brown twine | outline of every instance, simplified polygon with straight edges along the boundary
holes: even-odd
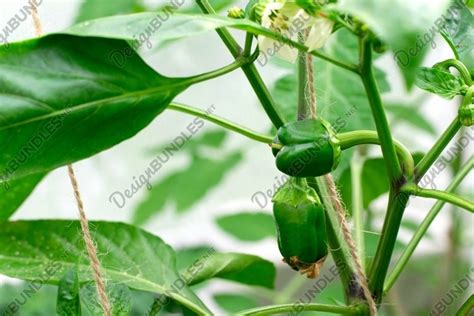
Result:
[[[97,255],[97,251],[90,233],[88,220],[86,216],[77,181],[73,167],[70,163],[68,166],[68,173],[73,189],[79,213],[81,227],[85,244],[93,274],[100,302],[104,315],[111,316],[111,309],[106,292],[104,279],[102,277],[100,269],[100,262]],[[33,1],[33,9],[32,14],[34,27],[36,36],[41,36],[43,33],[41,21],[36,4]]]
[[[377,315],[377,309],[376,304],[373,298],[368,285],[367,279],[364,273],[359,255],[358,254],[356,246],[354,242],[345,216],[346,212],[344,206],[342,205],[340,195],[336,188],[333,177],[330,173],[325,176],[325,180],[330,196],[331,200],[341,226],[344,238],[349,248],[350,253],[354,261],[358,281],[362,289],[364,295],[368,303],[370,315],[375,316]],[[317,118],[317,105],[316,92],[314,86],[314,80],[313,59],[311,54],[306,54],[307,85],[305,90],[306,94],[306,98],[310,106],[311,118]],[[309,30],[305,31],[307,37]]]

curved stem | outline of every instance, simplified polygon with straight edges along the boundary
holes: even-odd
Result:
[[[242,70],[246,76],[269,118],[277,129],[282,126],[285,122],[284,118],[277,107],[268,89],[263,81],[254,64],[247,64],[242,66]],[[234,58],[238,58],[242,55],[242,50],[228,30],[224,28],[218,28],[216,31]],[[203,12],[207,14],[215,14],[216,12],[207,0],[195,0]]]
[[[472,81],[471,76],[469,71],[464,64],[460,61],[456,59],[448,59],[448,60],[438,63],[434,66],[440,66],[446,68],[444,69],[448,69],[451,67],[455,68],[458,70],[466,85],[470,86],[472,85]]]
[[[405,267],[425,233],[444,205],[446,201],[439,200],[433,207],[420,225],[405,249],[388,278],[384,288],[384,292],[387,293],[394,284]],[[474,158],[471,158],[461,169],[454,178],[451,184],[446,189],[447,192],[453,192],[474,167]]]
[[[430,150],[415,167],[415,182],[419,181],[429,169],[439,156],[460,129],[462,125],[459,120],[457,116],[433,146]]]
[[[451,50],[453,53],[455,57],[455,59],[459,60],[460,58],[458,53],[457,50],[456,46],[447,34],[443,31],[440,32],[441,35],[448,44],[450,46]]]
[[[235,70],[242,67],[243,66],[248,63],[248,60],[244,58],[238,58],[232,63],[228,65],[218,69],[198,75],[190,77],[186,79],[186,83],[190,84],[194,84],[209,80],[226,74]]]
[[[343,133],[338,134],[337,137],[340,141],[341,145],[341,149],[347,149],[354,146],[365,144],[373,144],[380,145],[381,143],[380,139],[377,132],[368,130],[358,130],[360,131],[355,131]],[[392,140],[395,147],[397,154],[402,162],[404,167],[404,171],[410,176],[413,175],[414,169],[414,161],[412,156],[409,150],[400,142],[396,140]]]
[[[271,315],[283,313],[297,312],[308,311],[315,311],[332,313],[342,315],[359,315],[361,310],[356,306],[339,306],[320,304],[316,304],[313,303],[309,304],[300,305],[292,304],[287,304],[267,306],[259,308],[256,308],[239,312],[236,314],[237,316],[252,315]]]
[[[250,130],[248,128],[244,127],[220,117],[210,114],[206,111],[182,104],[173,102],[168,106],[168,110],[169,109],[193,115],[204,119],[214,123],[229,130],[236,132],[247,137],[251,139],[262,143],[269,144],[273,142],[273,137],[264,135]]]
[[[400,181],[402,177],[402,173],[393,142],[387,118],[383,106],[380,93],[373,69],[372,45],[369,39],[362,39],[360,43],[360,58],[361,78],[363,82],[369,102],[379,138],[384,159],[391,186]]]
[[[452,193],[449,193],[444,191],[428,189],[421,188],[414,184],[408,184],[402,187],[402,192],[405,192],[411,195],[423,197],[428,198],[436,199],[447,202],[465,209],[473,213],[474,213],[474,203]]]

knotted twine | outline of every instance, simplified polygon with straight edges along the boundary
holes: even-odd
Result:
[[[68,175],[72,186],[78,209],[83,237],[87,251],[89,261],[92,269],[97,291],[99,296],[99,300],[104,314],[106,316],[111,316],[111,310],[106,291],[104,278],[103,280],[100,267],[100,262],[97,255],[97,251],[90,233],[89,227],[89,223],[84,210],[84,206],[81,197],[78,184],[72,164],[67,165],[68,171]],[[41,21],[36,3],[32,0],[32,15],[35,33],[36,36],[41,36],[43,33]]]

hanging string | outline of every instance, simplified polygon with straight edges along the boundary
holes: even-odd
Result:
[[[97,251],[90,233],[88,220],[86,216],[77,181],[72,164],[68,166],[68,173],[73,190],[79,213],[80,223],[85,244],[93,274],[101,306],[105,316],[111,316],[111,310],[106,291],[105,283],[100,270],[100,262],[97,255]],[[33,6],[32,15],[35,33],[36,36],[41,36],[43,33],[41,20],[38,11],[38,9],[35,2],[32,2]]]
[[[368,285],[367,279],[364,273],[359,255],[358,254],[356,246],[353,240],[349,226],[346,219],[346,212],[341,200],[339,193],[336,188],[332,174],[328,174],[324,177],[330,196],[331,200],[342,229],[343,236],[349,248],[350,253],[353,259],[356,271],[357,278],[368,304],[370,313],[371,316],[377,316],[377,309],[376,304],[373,298]],[[313,59],[311,54],[306,54],[306,75],[307,73],[306,99],[310,107],[311,118],[317,118],[317,101],[316,92],[314,86],[314,80]],[[310,32],[306,29],[305,36]]]

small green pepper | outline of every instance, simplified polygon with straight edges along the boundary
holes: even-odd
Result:
[[[280,189],[275,195],[273,199],[273,209],[278,235],[278,245],[284,261],[295,270],[300,271],[301,274],[306,274],[308,278],[314,278],[319,275],[319,271],[326,257],[328,252],[325,221],[325,211],[315,190],[308,186],[306,179],[296,178],[290,178]]]
[[[288,175],[295,177],[311,177],[320,176],[329,173],[336,168],[339,162],[341,150],[339,143],[334,130],[331,127],[329,123],[321,119],[310,119],[287,123],[278,130],[274,143],[282,145],[280,149],[273,149],[273,153],[276,157],[276,165],[279,170]]]
[[[466,95],[464,97],[462,104],[459,109],[458,114],[460,123],[464,126],[470,126],[474,125],[474,105],[473,101],[474,95],[474,87],[470,87],[467,91]]]

